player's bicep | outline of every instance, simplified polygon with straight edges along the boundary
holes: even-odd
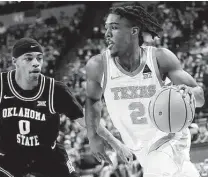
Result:
[[[89,60],[86,66],[86,68],[87,84],[86,93],[87,97],[96,100],[100,100],[102,96],[102,91],[101,82],[103,74],[103,68],[102,61],[100,56],[96,56]]]
[[[88,98],[95,100],[100,100],[102,96],[102,88],[100,84],[101,83],[99,83],[96,81],[89,79],[87,79],[87,86],[86,90],[87,94],[86,92]]]
[[[195,80],[191,75],[182,69],[178,69],[176,70],[170,71],[168,74],[168,76],[173,83],[175,85],[179,85],[184,84],[191,87],[196,87],[197,85],[196,81]]]
[[[176,55],[171,52],[171,51],[167,49],[161,48],[162,49],[157,49],[156,55],[159,66],[160,69],[162,74],[166,75],[172,82],[175,85],[179,85],[184,84],[188,86],[193,87],[197,86],[197,84],[193,77],[185,71],[183,70],[180,62]]]
[[[96,56],[89,60],[89,61],[86,66],[87,85],[86,92],[87,99],[86,100],[85,111],[86,123],[88,131],[89,132],[95,132],[99,124],[100,119],[101,115],[102,103],[101,104],[102,90],[101,83],[103,71],[102,62],[101,58],[98,56]]]

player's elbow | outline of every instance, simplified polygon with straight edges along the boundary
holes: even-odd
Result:
[[[205,103],[204,92],[202,88],[200,87],[198,87],[198,91],[196,95],[195,94],[196,102],[196,107],[202,107]]]
[[[200,108],[203,107],[204,103],[205,105],[205,101],[204,98],[201,98],[201,99],[197,101],[196,106],[196,107]]]

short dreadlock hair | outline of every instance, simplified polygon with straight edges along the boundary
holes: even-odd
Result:
[[[139,37],[139,45],[142,45],[144,41],[142,34],[142,32],[146,32],[152,35],[153,40],[155,36],[158,36],[159,38],[158,32],[161,31],[162,31],[162,29],[160,25],[155,18],[150,15],[142,6],[136,5],[126,5],[124,6],[113,7],[109,10],[108,14],[115,14],[120,16],[123,18],[125,18],[130,21],[131,24],[139,27],[140,28]]]

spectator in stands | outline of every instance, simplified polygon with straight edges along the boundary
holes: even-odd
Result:
[[[192,142],[195,144],[199,143],[203,143],[208,142],[208,134],[207,125],[203,125],[199,126],[199,134],[198,138],[194,141]]]
[[[5,33],[6,32],[6,28],[3,23],[4,22],[0,22],[0,35]]]
[[[193,69],[192,74],[193,72],[193,76],[197,81],[201,81],[203,76],[204,68],[204,66],[202,62],[202,56],[203,55],[200,54],[196,55],[195,62],[193,65]]]
[[[189,128],[191,135],[191,141],[194,142],[197,140],[200,132],[199,133],[199,128],[197,124],[196,123],[192,123],[189,127]]]

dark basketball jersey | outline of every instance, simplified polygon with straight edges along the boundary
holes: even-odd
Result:
[[[40,148],[49,147],[53,146],[57,136],[59,129],[59,120],[60,122],[59,114],[55,112],[53,105],[54,87],[54,79],[46,77],[41,74],[38,87],[36,88],[36,92],[30,97],[25,97],[20,94],[15,87],[15,70],[5,73],[1,73],[0,82],[1,87],[0,92],[0,133],[1,141],[0,145],[3,150],[7,152],[17,151],[18,152],[23,150],[27,152],[35,151]]]

